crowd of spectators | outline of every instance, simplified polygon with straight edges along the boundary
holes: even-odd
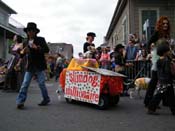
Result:
[[[116,46],[118,49],[118,45],[122,45],[123,47],[122,54],[124,59],[126,63],[129,63],[131,61],[140,61],[151,60],[152,56],[152,52],[154,48],[154,43],[151,44],[151,48],[148,50],[146,42],[145,35],[143,35],[141,39],[138,38],[136,34],[129,34],[128,39],[128,43],[124,44],[122,44],[118,43],[114,48],[112,48],[108,46],[104,46],[95,48],[94,46],[89,46],[87,51],[83,53],[81,52],[77,55],[79,55],[79,58],[92,58],[97,60],[100,66],[100,68],[103,68],[111,70],[115,70],[116,63],[115,62],[116,59],[114,55],[119,50],[115,50]],[[172,47],[174,47],[174,42],[172,39]]]

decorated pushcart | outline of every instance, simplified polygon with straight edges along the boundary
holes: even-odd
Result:
[[[105,109],[109,107],[110,105],[114,105],[118,104],[120,96],[123,90],[123,79],[124,75],[108,70],[98,68],[98,64],[96,60],[92,59],[77,59],[73,58],[70,63],[68,67],[61,72],[59,82],[62,89],[64,93],[64,96],[67,102],[70,103],[74,101],[80,101],[94,104],[100,109]]]

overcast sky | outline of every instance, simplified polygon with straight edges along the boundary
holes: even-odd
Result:
[[[16,20],[25,26],[26,26],[28,22],[36,22],[38,27],[40,30],[39,36],[44,36],[47,42],[53,42],[51,43],[59,42],[63,42],[73,44],[74,48],[74,56],[77,56],[78,52],[83,52],[83,44],[85,41],[86,33],[91,31],[96,33],[97,36],[94,42],[96,47],[103,43],[103,38],[106,34],[112,18],[118,0],[1,0],[17,12],[18,14],[12,16]]]

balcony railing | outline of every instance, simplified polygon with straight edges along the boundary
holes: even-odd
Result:
[[[17,28],[24,28],[24,25],[23,25],[11,17],[9,17],[9,24],[10,24],[16,27]]]
[[[16,31],[16,32],[22,36],[24,36],[25,38],[25,34],[23,30],[24,26],[25,25],[23,25],[11,17],[9,17],[9,28]]]

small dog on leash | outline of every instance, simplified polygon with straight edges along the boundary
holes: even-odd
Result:
[[[146,90],[148,87],[148,85],[151,79],[146,77],[140,77],[142,78],[138,78],[134,81],[134,85],[135,85],[134,91],[130,91],[130,97],[131,99],[135,97],[135,92],[137,92],[137,96],[140,98],[142,98],[141,94],[140,93],[141,90]]]

